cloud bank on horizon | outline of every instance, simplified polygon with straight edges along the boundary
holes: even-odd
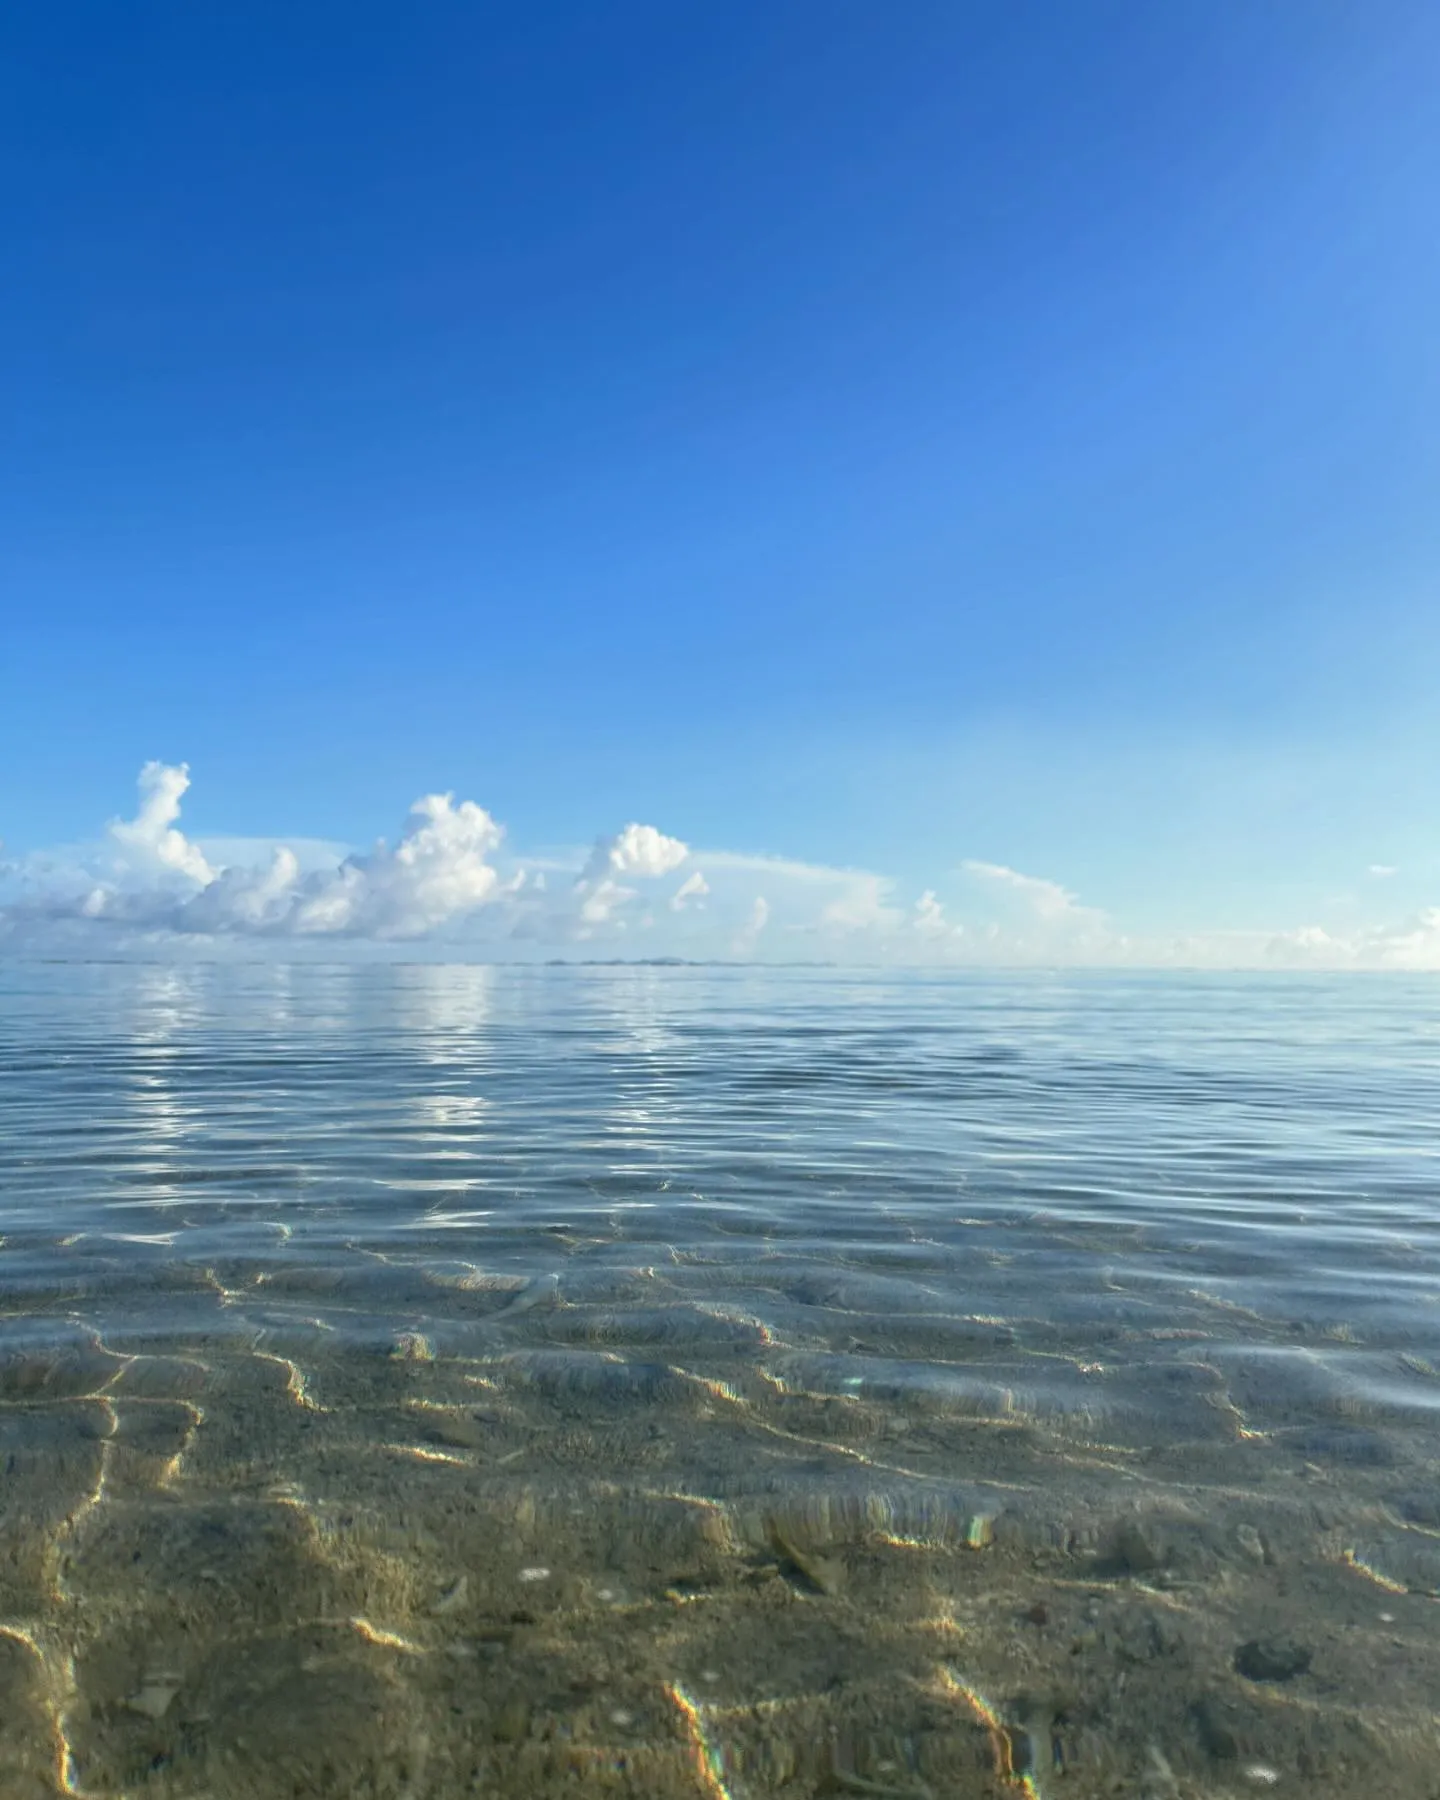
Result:
[[[1056,881],[976,858],[961,859],[945,876],[954,892],[942,899],[938,880],[908,902],[888,876],[767,855],[697,849],[649,824],[631,822],[568,857],[535,858],[507,850],[505,829],[478,803],[437,792],[416,799],[396,841],[359,854],[321,841],[192,840],[179,824],[189,766],[150,762],[140,771],[135,817],[113,820],[96,842],[0,864],[0,948],[56,954],[136,953],[203,948],[237,954],[380,953],[385,945],[457,960],[531,960],[542,954],[782,961],[837,960],[923,965],[1440,968],[1440,907],[1426,908],[1404,920],[1336,933],[1317,926],[1163,936],[1130,933]]]

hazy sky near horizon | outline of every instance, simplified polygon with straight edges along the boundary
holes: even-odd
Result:
[[[712,954],[1440,964],[1440,348],[1439,11],[1426,0],[1103,3],[669,5],[109,7],[82,0],[0,19],[0,133],[10,278],[0,290],[6,429],[0,447],[0,943],[393,941]]]

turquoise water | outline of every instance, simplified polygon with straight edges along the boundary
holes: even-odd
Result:
[[[197,1796],[633,1793],[639,1795],[1418,1795],[1439,1793],[1440,1610],[1440,989],[1424,978],[923,977],[825,970],[10,965],[0,988],[0,1793]]]

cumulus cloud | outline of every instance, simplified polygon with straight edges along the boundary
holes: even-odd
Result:
[[[620,832],[597,840],[576,885],[582,928],[605,924],[627,902],[637,897],[638,889],[627,886],[622,878],[656,879],[673,871],[689,856],[689,846],[649,825],[630,822]]]
[[[294,852],[284,846],[275,849],[269,868],[258,872],[240,867],[226,869],[181,908],[176,923],[178,929],[200,932],[263,931],[282,927],[293,913],[300,879],[299,864]]]
[[[606,873],[625,876],[660,877],[674,870],[690,855],[687,845],[677,839],[665,835],[652,826],[631,822],[615,835],[597,841],[586,871],[592,878]]]
[[[921,895],[915,905],[912,920],[912,929],[921,940],[930,944],[937,944],[949,938],[958,938],[964,934],[963,924],[952,923],[946,918],[944,907],[933,890],[927,889]]]
[[[1363,952],[1370,952],[1383,963],[1393,966],[1429,969],[1440,968],[1440,906],[1425,907],[1409,918],[1396,924],[1375,928],[1365,934]]]
[[[51,914],[191,934],[349,935],[400,938],[420,936],[493,901],[503,889],[498,872],[487,859],[503,838],[500,828],[482,807],[446,794],[428,795],[416,801],[393,850],[381,841],[370,854],[349,856],[335,866],[303,872],[293,849],[277,846],[267,866],[257,869],[237,865],[217,871],[177,827],[181,799],[190,785],[187,767],[149,763],[140,775],[141,806],[135,820],[113,822],[107,835],[118,851],[111,868],[82,894],[49,896]],[[193,892],[177,892],[167,877],[174,874],[193,884]]]
[[[1268,960],[1282,965],[1305,966],[1318,960],[1329,964],[1350,958],[1350,949],[1344,942],[1321,927],[1312,925],[1279,932],[1273,935],[1265,946],[1265,955]]]
[[[522,858],[509,851],[500,825],[479,803],[436,792],[417,800],[396,839],[359,854],[321,839],[191,839],[180,815],[190,784],[188,767],[155,762],[142,769],[135,815],[113,821],[92,843],[19,856],[0,867],[0,937],[10,945],[88,953],[98,941],[117,949],[196,944],[209,956],[229,942],[239,954],[305,955],[308,946],[433,942],[436,956],[525,957],[549,947],[643,944],[648,955],[734,956],[819,957],[883,964],[1127,964],[1225,968],[1247,967],[1440,969],[1440,906],[1388,923],[1306,923],[1295,929],[1198,930],[1185,935],[1131,937],[1060,882],[998,863],[970,860],[955,872],[953,888],[905,889],[877,872],[740,852],[701,850],[635,821],[584,848]],[[1376,864],[1376,879],[1396,871]]]
[[[386,937],[418,936],[492,902],[501,886],[499,874],[486,857],[499,846],[503,833],[489,813],[471,800],[456,804],[452,794],[431,794],[415,802],[394,851],[381,842],[370,855],[347,858],[335,872],[314,875],[296,889],[294,905],[286,917],[289,927],[299,933],[356,933]]]
[[[135,819],[129,821],[113,820],[109,827],[110,836],[129,864],[170,870],[201,885],[211,882],[215,875],[203,852],[174,827],[181,810],[181,799],[190,786],[188,764],[168,765],[152,760],[143,766],[138,781],[141,803]]]

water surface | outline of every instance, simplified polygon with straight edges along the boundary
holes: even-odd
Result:
[[[1434,1697],[1440,1689],[1439,989],[1417,978],[913,977],[819,971],[11,965],[0,986],[0,1794],[177,1797],[556,1795],[1220,1796],[1256,1792],[1431,1799],[1440,1789]]]

